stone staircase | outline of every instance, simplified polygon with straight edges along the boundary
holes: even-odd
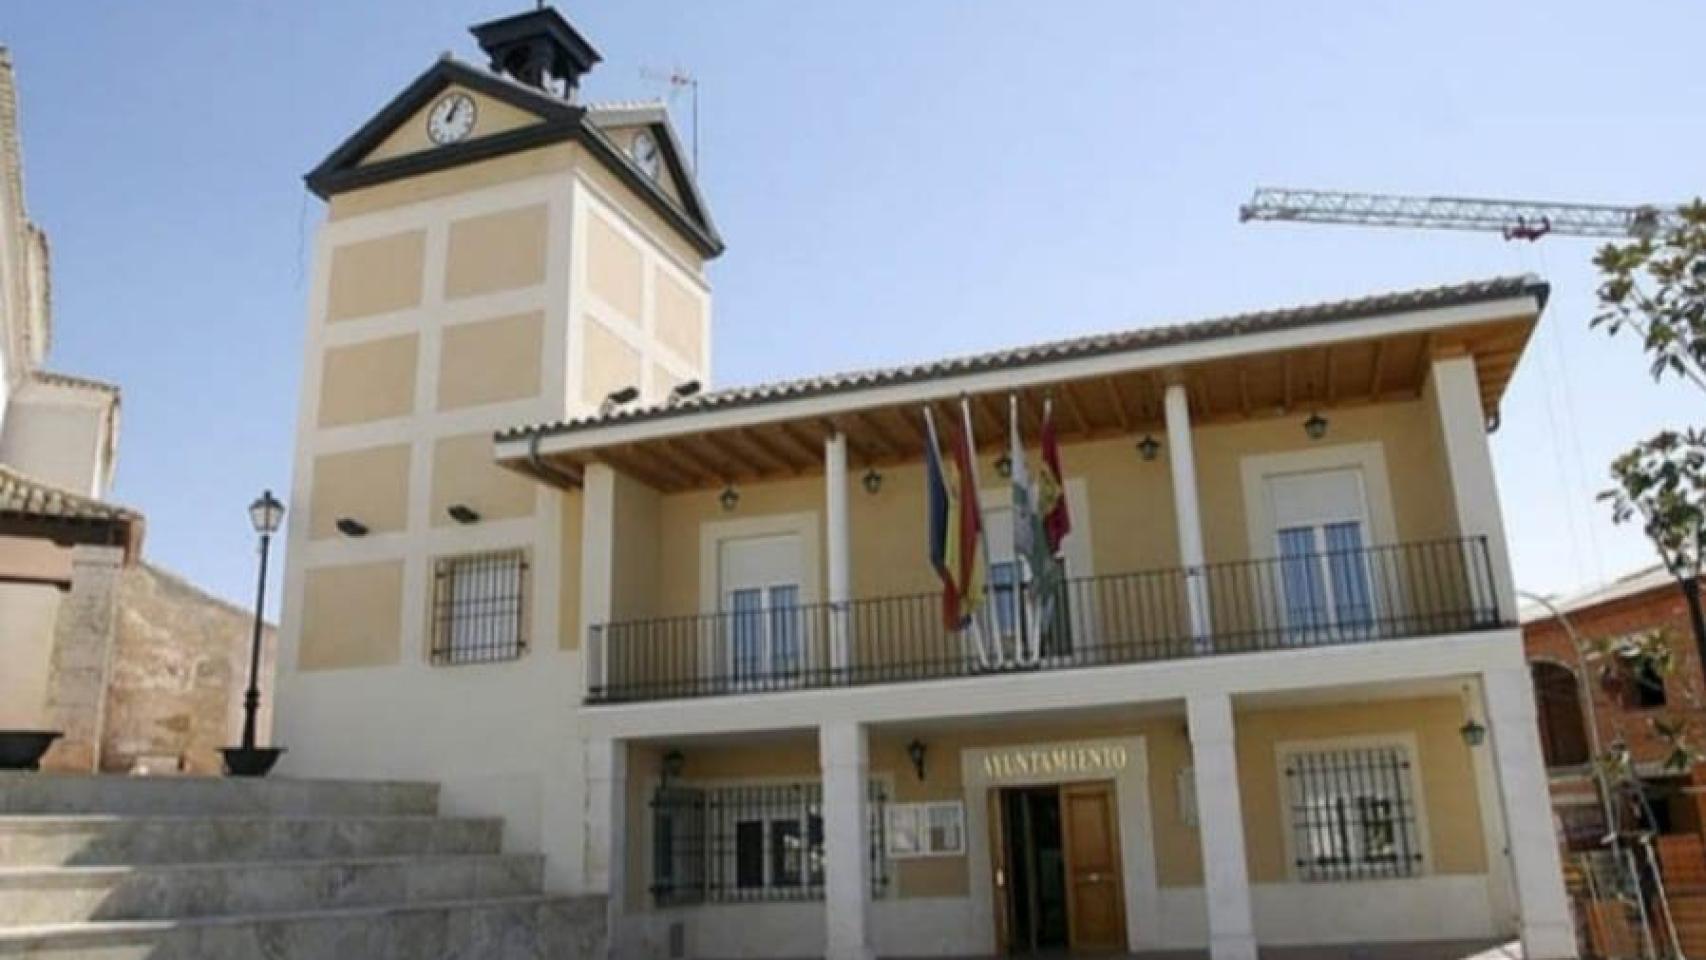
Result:
[[[435,784],[179,778],[147,779],[0,773],[0,960],[338,960],[549,960],[603,956],[604,898],[559,896],[542,893],[542,856],[502,853],[500,819],[440,816]]]

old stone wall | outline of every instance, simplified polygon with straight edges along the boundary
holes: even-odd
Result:
[[[243,692],[246,688],[253,613],[208,594],[165,570],[140,562],[125,568],[120,579],[116,634],[107,687],[101,770],[125,773],[142,764],[154,773],[170,773],[179,763],[186,772],[217,774],[222,767],[217,749],[236,744],[241,734]],[[267,744],[271,728],[273,627],[269,624],[264,631],[260,686],[262,697],[258,731],[260,743]]]

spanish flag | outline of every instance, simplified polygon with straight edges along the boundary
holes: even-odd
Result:
[[[943,625],[952,632],[967,627],[986,599],[984,559],[981,548],[982,526],[978,502],[969,423],[952,432],[949,453],[954,467],[951,478],[939,454],[940,440],[930,407],[923,408],[928,437],[926,473],[928,551],[932,565],[943,583]]]

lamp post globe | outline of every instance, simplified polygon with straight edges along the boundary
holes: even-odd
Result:
[[[275,497],[270,490],[265,490],[262,495],[254,500],[249,507],[249,515],[255,531],[266,538],[276,532],[280,526],[285,512],[284,504]]]
[[[264,628],[264,609],[267,569],[271,538],[281,526],[286,508],[268,489],[249,505],[248,512],[252,527],[258,535],[259,566],[251,645],[248,684],[244,699],[244,722],[240,747],[223,749],[226,772],[233,776],[266,776],[282,752],[282,748],[258,748],[255,741],[259,702],[258,671]]]

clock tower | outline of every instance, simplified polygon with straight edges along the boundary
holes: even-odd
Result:
[[[613,394],[658,401],[682,383],[709,381],[711,296],[704,269],[724,249],[662,103],[588,101],[582,90],[600,55],[560,14],[546,8],[474,26],[480,61],[445,56],[429,64],[306,176],[307,187],[326,204],[315,245],[296,436],[278,681],[277,724],[288,774],[432,780],[442,783],[444,808],[504,815],[513,846],[546,852],[548,885],[558,890],[582,888],[583,770],[567,713],[581,671],[578,636],[580,501],[573,476],[554,491],[493,463],[493,434],[502,428],[586,416]],[[509,612],[474,629],[444,613],[477,594]]]

